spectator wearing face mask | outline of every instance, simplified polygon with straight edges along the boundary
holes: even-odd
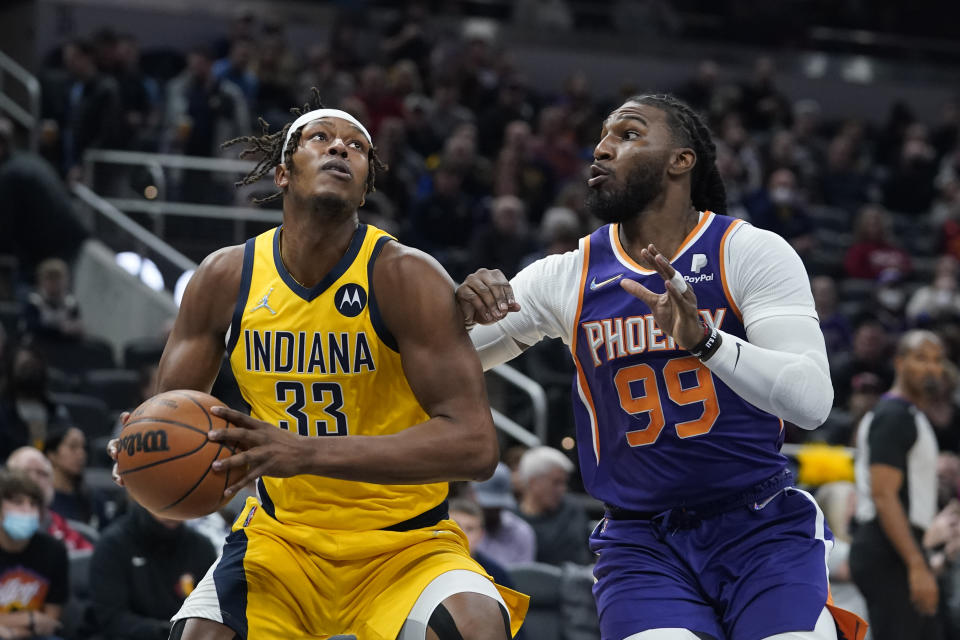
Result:
[[[0,628],[6,629],[9,637],[54,640],[60,624],[60,616],[69,592],[67,551],[62,543],[45,533],[38,531],[43,500],[41,489],[25,474],[0,470],[0,513],[3,523],[0,527]]]
[[[886,269],[881,272],[876,281],[876,285],[873,290],[873,307],[875,316],[890,334],[899,334],[907,329],[905,310],[907,302],[907,293],[903,275],[897,269]]]
[[[40,488],[43,496],[43,506],[40,525],[45,532],[64,543],[69,553],[91,552],[94,545],[68,524],[64,518],[49,508],[54,499],[54,472],[50,461],[38,450],[32,447],[21,447],[13,452],[7,460],[6,465],[8,470],[25,474]]]
[[[752,194],[744,200],[744,205],[750,217],[751,222],[757,227],[775,232],[789,242],[801,257],[806,257],[813,248],[813,224],[806,210],[799,193],[795,173],[791,170],[784,167],[773,172],[768,179],[766,187]]]
[[[911,323],[918,325],[925,325],[943,320],[948,321],[960,318],[960,291],[958,291],[958,268],[960,264],[953,255],[943,255],[937,260],[933,281],[929,284],[916,290],[906,307],[906,314]]]

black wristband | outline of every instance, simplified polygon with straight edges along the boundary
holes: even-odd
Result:
[[[702,361],[707,361],[718,349],[722,342],[722,337],[718,329],[714,327],[708,327],[709,331],[702,341],[690,349],[690,353]]]

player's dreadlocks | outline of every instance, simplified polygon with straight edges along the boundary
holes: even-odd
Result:
[[[300,143],[302,128],[292,134],[286,149],[281,148],[292,121],[288,123],[278,132],[269,133],[269,125],[261,116],[258,120],[261,128],[261,136],[241,136],[224,142],[221,148],[226,148],[238,143],[243,143],[249,145],[242,150],[238,157],[260,156],[258,163],[245,177],[234,184],[238,187],[253,184],[272,171],[283,162],[289,169],[293,169],[293,155]],[[377,155],[376,148],[371,145],[368,157],[369,168],[366,184],[366,193],[375,192],[375,177],[377,170],[386,170],[387,166]],[[312,110],[324,108],[317,87],[311,88],[311,100],[301,108],[291,108],[290,112],[296,117]],[[265,197],[253,200],[257,205],[283,198],[283,191],[279,191]]]
[[[661,109],[667,114],[669,125],[679,144],[692,148],[697,156],[697,162],[693,170],[691,180],[691,202],[697,211],[710,211],[720,214],[726,214],[726,191],[716,164],[716,148],[709,130],[699,115],[687,105],[671,95],[661,94],[659,95],[640,95],[629,98],[628,102],[650,105]]]

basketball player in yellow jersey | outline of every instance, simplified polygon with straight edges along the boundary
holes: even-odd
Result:
[[[219,250],[203,261],[187,288],[158,370],[158,392],[181,388],[210,391],[225,349],[252,416],[220,407],[213,411],[239,428],[211,432],[214,441],[239,445],[243,451],[217,464],[216,469],[241,471],[229,494],[257,479],[259,500],[251,498],[235,524],[221,556],[176,614],[170,638],[181,640],[281,640],[354,634],[361,640],[503,640],[515,634],[526,612],[527,597],[496,585],[470,557],[465,536],[446,513],[447,481],[489,478],[497,462],[497,444],[479,361],[455,302],[453,281],[431,257],[400,244],[379,229],[358,223],[357,209],[372,186],[377,161],[369,133],[346,112],[320,108],[306,112],[277,134],[243,138],[263,156],[249,181],[272,170],[283,201],[282,225],[240,245]]]

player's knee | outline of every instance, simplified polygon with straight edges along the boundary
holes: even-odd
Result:
[[[169,640],[240,640],[232,629],[222,624],[209,620],[198,618],[185,618],[175,621],[171,628]]]
[[[449,597],[437,606],[431,615],[428,626],[438,640],[510,640],[509,624],[509,616],[503,605],[493,598],[475,593],[461,593]]]

